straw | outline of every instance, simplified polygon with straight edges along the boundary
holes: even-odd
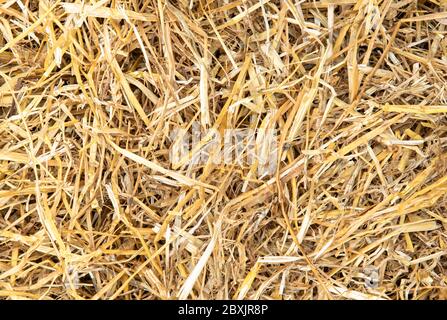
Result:
[[[446,299],[447,273],[447,5],[446,1],[370,0],[239,0],[189,1],[157,0],[43,1],[13,0],[0,2],[0,299],[386,299]]]

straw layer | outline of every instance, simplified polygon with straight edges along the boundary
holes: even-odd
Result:
[[[151,0],[51,1],[13,0],[0,2],[0,298],[13,299],[447,299],[447,263],[447,3],[443,0],[305,0],[234,0]],[[226,150],[222,141],[227,133],[243,132],[246,136]],[[182,143],[178,131],[201,134]],[[187,149],[173,162],[173,151]],[[266,131],[275,133],[270,142]],[[227,150],[234,156],[225,159]]]

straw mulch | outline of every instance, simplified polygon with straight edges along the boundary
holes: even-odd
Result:
[[[0,298],[9,299],[447,299],[447,3],[443,0],[282,0],[100,0],[62,2],[54,0],[0,0]],[[174,164],[168,156],[175,140],[169,134],[178,128],[189,129],[195,121],[204,129],[277,129],[278,159],[274,174],[260,175],[256,163],[189,162],[208,142],[207,137],[190,146],[188,157]]]

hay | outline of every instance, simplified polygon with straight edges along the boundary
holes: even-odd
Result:
[[[0,0],[0,297],[14,299],[447,299],[447,117],[447,3],[443,0],[283,0],[211,0],[104,0],[98,1]],[[230,128],[251,133],[234,148],[242,147],[231,161],[221,161],[223,146],[212,137],[222,135]],[[175,131],[204,133],[184,144]],[[172,156],[176,148],[188,147],[174,162]],[[262,157],[246,161],[251,147]],[[273,142],[259,132],[275,132]],[[261,159],[276,159],[267,164]]]

